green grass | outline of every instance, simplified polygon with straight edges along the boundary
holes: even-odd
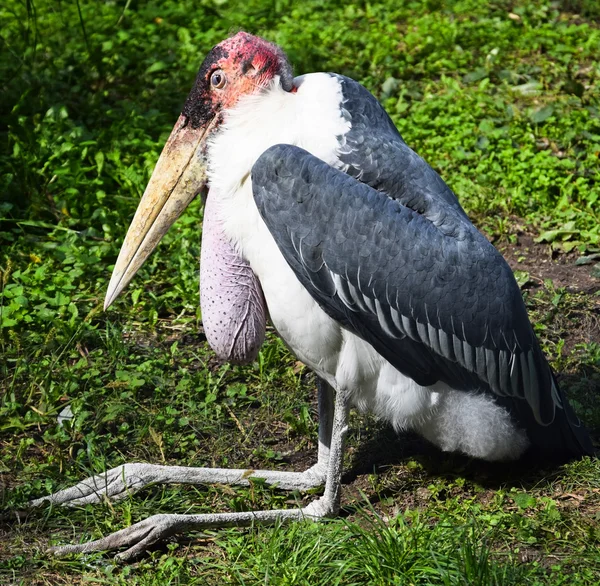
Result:
[[[129,460],[201,466],[252,466],[301,469],[312,463],[316,447],[314,379],[271,333],[256,363],[242,368],[217,364],[199,328],[198,265],[202,212],[198,201],[181,218],[114,308],[105,314],[100,308],[118,248],[162,146],[178,114],[204,54],[233,30],[245,29],[281,44],[299,73],[321,70],[337,71],[361,81],[382,101],[406,140],[442,174],[477,223],[499,247],[516,256],[532,252],[537,260],[519,274],[536,330],[578,412],[597,435],[600,425],[600,295],[600,186],[600,10],[595,0],[534,1],[435,0],[370,3],[275,1],[56,2],[45,0],[6,0],[0,9],[0,282],[0,504],[7,514],[0,519],[0,583],[35,584],[121,583],[126,584],[597,584],[600,580],[600,465],[595,458],[572,463],[557,470],[494,466],[441,455],[412,437],[397,437],[368,418],[354,415],[342,518],[322,524],[214,532],[172,542],[133,566],[121,567],[99,554],[56,560],[44,554],[45,546],[95,538],[159,512],[200,512],[290,506],[313,497],[263,489],[151,487],[121,503],[64,510],[50,508],[14,517],[27,501]],[[575,276],[571,287],[554,285],[541,264],[553,256]],[[524,232],[540,242],[528,251],[515,245]],[[57,416],[68,405],[75,415],[71,422],[58,427]],[[574,268],[574,260],[585,255],[588,269]]]

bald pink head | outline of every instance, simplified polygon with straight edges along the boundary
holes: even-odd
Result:
[[[182,112],[189,120],[193,128],[205,125],[223,110],[230,108],[236,104],[241,96],[256,93],[269,86],[278,75],[283,89],[287,91],[293,91],[292,72],[291,67],[284,53],[278,46],[263,39],[244,32],[240,32],[215,46],[208,54],[201,66],[194,85],[187,99]]]

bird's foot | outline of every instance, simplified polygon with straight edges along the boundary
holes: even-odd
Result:
[[[76,506],[102,502],[105,498],[116,501],[124,498],[138,491],[149,484],[160,481],[158,475],[154,473],[155,467],[149,464],[137,463],[128,463],[107,471],[107,472],[90,477],[69,488],[61,490],[53,494],[30,501],[29,506],[35,507],[47,503],[66,506]]]
[[[264,525],[272,525],[278,522],[286,522],[307,519],[315,520],[337,514],[337,507],[326,498],[322,497],[301,509],[284,509],[268,511],[206,514],[194,515],[162,514],[155,515],[124,529],[118,531],[100,539],[82,544],[60,546],[51,548],[49,552],[57,556],[111,550],[126,547],[128,548],[115,556],[118,561],[129,561],[141,555],[153,545],[171,536],[189,531],[237,526]]]
[[[53,547],[49,549],[49,553],[59,556],[100,551],[104,551],[127,547],[128,549],[116,555],[116,559],[120,561],[128,561],[140,555],[150,547],[158,542],[176,534],[180,528],[180,518],[186,515],[176,515],[158,514],[100,539],[85,543]]]
[[[148,485],[157,483],[206,485],[210,484],[247,485],[253,480],[262,480],[268,485],[288,490],[307,490],[321,486],[325,483],[327,468],[325,462],[319,462],[304,472],[297,472],[239,469],[199,468],[175,466],[168,466],[140,463],[127,463],[95,476],[87,478],[74,486],[34,500],[29,503],[30,506],[38,506],[47,502],[55,505],[76,506],[102,502],[104,500],[120,500],[138,491]]]

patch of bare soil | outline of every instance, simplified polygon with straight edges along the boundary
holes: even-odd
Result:
[[[576,265],[579,253],[558,254],[547,244],[536,243],[533,236],[522,231],[517,233],[518,238],[516,244],[506,244],[497,246],[513,270],[528,274],[521,279],[526,281],[522,286],[523,290],[535,294],[544,289],[545,281],[551,281],[556,289],[564,289],[572,296],[567,308],[560,308],[555,313],[548,333],[553,330],[555,336],[564,342],[563,354],[568,355],[580,343],[600,342],[600,279],[593,276],[594,263],[585,265]]]
[[[546,244],[536,243],[532,235],[520,232],[516,244],[508,244],[498,247],[512,269],[529,273],[533,287],[540,287],[545,280],[551,280],[556,287],[564,287],[573,292],[581,292],[592,295],[600,290],[600,279],[593,277],[591,273],[593,265],[575,265],[578,256],[576,253],[558,254],[552,250],[550,246]],[[598,303],[600,307],[600,297]]]

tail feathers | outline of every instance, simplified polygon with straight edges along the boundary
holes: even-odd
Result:
[[[554,419],[551,424],[545,426],[541,425],[536,421],[530,408],[526,401],[517,398],[507,399],[507,408],[513,413],[527,433],[532,445],[531,450],[534,454],[553,460],[562,462],[583,457],[587,455],[594,456],[596,452],[586,428],[574,412],[552,372],[552,392],[560,406],[556,406]]]

